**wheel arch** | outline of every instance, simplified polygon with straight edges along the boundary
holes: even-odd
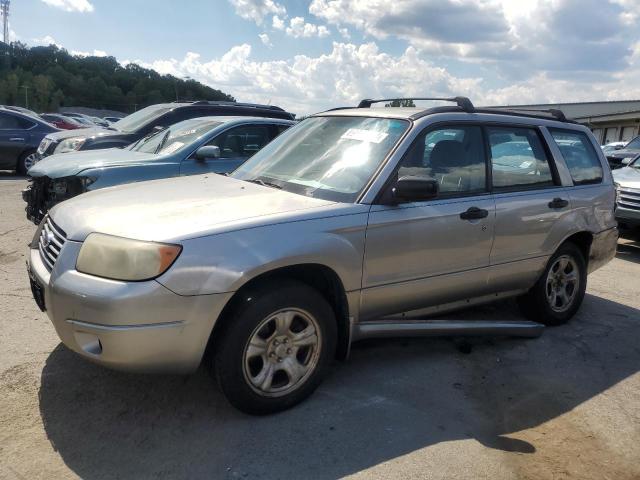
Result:
[[[558,248],[566,243],[572,243],[576,245],[580,250],[583,255],[587,269],[589,262],[591,247],[594,238],[594,234],[589,231],[583,230],[572,234],[565,238],[558,246]]]
[[[348,298],[343,282],[335,270],[325,265],[317,263],[301,263],[280,267],[261,273],[245,282],[227,302],[222,311],[212,330],[207,348],[208,355],[215,347],[215,339],[219,337],[226,325],[231,319],[231,315],[241,302],[245,301],[252,290],[259,286],[285,279],[299,281],[317,290],[328,302],[335,314],[336,324],[338,335],[337,342],[336,357],[343,360],[348,354],[350,339],[350,319]]]

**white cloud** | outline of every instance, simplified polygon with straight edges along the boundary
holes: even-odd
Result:
[[[286,8],[279,3],[273,0],[229,0],[234,7],[237,15],[246,20],[252,20],[258,25],[262,25],[266,16],[271,15],[275,15],[286,16]]]
[[[44,46],[55,45],[59,47],[61,47],[51,35],[45,35],[44,37],[38,38],[33,38],[30,43],[34,46]]]
[[[285,24],[284,20],[279,17],[278,15],[274,15],[272,19],[272,24],[273,28],[278,30],[282,30],[285,28]]]
[[[58,8],[68,12],[79,12],[83,13],[88,12],[93,12],[94,8],[92,4],[87,0],[41,0],[45,3],[50,6]]]
[[[71,54],[74,55],[84,57],[94,56],[95,57],[105,57],[108,55],[106,51],[94,49],[92,52],[71,50]]]
[[[287,35],[295,38],[308,37],[317,37],[322,38],[328,36],[330,33],[326,27],[322,25],[319,26],[311,23],[307,23],[303,17],[295,17],[290,20],[289,28],[288,26],[285,31]]]
[[[178,76],[188,76],[232,95],[239,100],[275,104],[299,114],[305,114],[337,106],[354,105],[362,98],[405,96],[432,96],[467,95],[478,105],[553,102],[640,98],[640,53],[629,70],[599,82],[559,79],[542,72],[535,73],[525,80],[498,87],[489,84],[479,75],[459,76],[435,65],[418,48],[410,46],[401,55],[392,55],[381,51],[375,42],[356,44],[335,42],[330,52],[317,56],[298,55],[288,60],[259,61],[252,58],[251,47],[247,44],[235,46],[220,58],[205,60],[199,54],[191,52],[182,59],[161,59],[152,63],[136,62],[142,66]]]
[[[585,73],[605,75],[626,68],[631,44],[640,38],[637,27],[640,16],[640,1],[635,0],[452,0],[312,0],[309,9],[310,13],[339,28],[350,26],[360,30],[363,35],[379,39],[398,38],[435,56],[470,62],[489,62],[504,75],[512,76],[522,72],[541,71],[581,74]]]
[[[268,34],[264,33],[258,35],[262,43],[266,46],[270,48],[274,46],[273,45],[272,42],[271,42]]]

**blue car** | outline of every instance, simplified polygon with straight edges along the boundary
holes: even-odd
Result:
[[[23,198],[27,204],[26,208],[27,218],[37,224],[54,205],[84,192],[127,183],[178,176],[210,173],[227,173],[234,170],[283,131],[293,125],[294,121],[269,118],[220,116],[196,118],[183,121],[164,129],[157,130],[124,149],[111,149],[82,151],[49,156],[35,164],[28,172],[31,184],[23,192]]]
[[[47,134],[58,132],[60,130],[36,115],[30,115],[14,109],[17,107],[8,108],[0,106],[0,170],[5,169],[15,170],[19,175],[24,175],[38,158],[36,151],[41,141]]]

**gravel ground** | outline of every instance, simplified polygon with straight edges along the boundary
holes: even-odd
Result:
[[[86,362],[62,346],[45,314],[40,313],[31,297],[24,265],[26,246],[36,228],[26,221],[19,193],[26,181],[0,172],[0,479],[66,478],[332,478],[350,476],[355,478],[558,479],[640,479],[640,279],[640,234],[620,241],[618,257],[591,277],[583,308],[569,325],[546,330],[540,339],[477,339],[465,344],[449,339],[386,340],[356,344],[349,362],[336,363],[330,376],[312,398],[291,411],[257,419],[231,409],[204,369],[191,376],[151,376],[117,373]],[[514,303],[510,301],[473,310],[475,318],[519,318]]]

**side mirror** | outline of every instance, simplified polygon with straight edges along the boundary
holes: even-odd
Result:
[[[208,158],[219,158],[221,155],[220,149],[218,146],[210,145],[199,147],[195,153],[195,158],[198,160],[204,160]]]
[[[622,145],[616,145],[615,147],[614,145],[614,150],[620,150],[624,148]]]
[[[437,180],[428,177],[408,176],[400,177],[391,191],[393,198],[401,202],[408,202],[426,200],[437,197],[439,190],[439,185]]]

